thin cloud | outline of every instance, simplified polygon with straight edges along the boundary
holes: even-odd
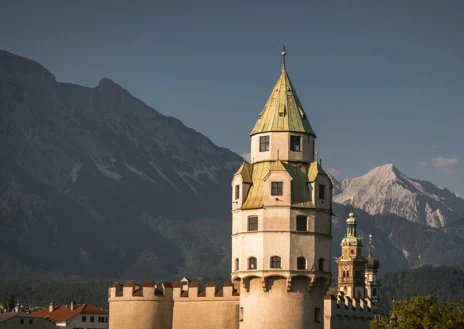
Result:
[[[432,161],[433,167],[445,173],[446,174],[450,175],[460,171],[464,168],[464,163],[456,158],[438,157],[436,157],[432,159]]]
[[[332,168],[331,168],[327,169],[327,171],[328,173],[336,178],[340,178],[342,175],[342,171],[338,170],[340,169]]]

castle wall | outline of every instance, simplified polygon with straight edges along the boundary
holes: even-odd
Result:
[[[288,292],[287,279],[280,277],[271,277],[266,279],[266,286],[264,291],[261,278],[250,278],[248,283],[245,278],[245,283],[241,290],[240,309],[240,329],[284,329],[288,328],[309,329],[323,329],[323,294],[324,289],[315,287],[308,292],[309,286],[309,282],[308,278],[302,277],[296,277],[292,279],[291,290]],[[314,309],[319,307],[319,313]],[[317,313],[319,314],[319,318],[315,319]]]
[[[215,283],[208,284],[203,292],[198,292],[198,287],[195,283],[191,283],[187,292],[180,292],[180,288],[174,288],[174,298],[173,329],[239,329],[239,298],[238,294],[234,294],[232,283],[225,283],[223,289],[218,291]]]
[[[109,289],[109,328],[114,329],[126,329],[133,328],[136,323],[137,329],[172,329],[172,313],[173,309],[172,288],[170,283],[163,284],[163,291],[159,290],[153,281],[145,281],[142,288],[137,286],[134,281],[126,281],[123,286],[116,282]]]
[[[373,318],[373,313],[371,307],[371,301],[368,299],[352,299],[339,293],[338,295],[326,295],[324,302],[324,329],[338,329],[342,328],[359,329],[369,329],[369,323]]]
[[[161,290],[151,281],[145,281],[142,287],[137,286],[134,281],[127,281],[122,285],[115,283],[109,289],[109,328],[116,329],[143,329],[238,329],[239,309],[239,297],[231,282],[225,282],[222,290],[217,290],[216,283],[208,283],[205,290],[199,291],[197,282],[193,282],[183,289],[181,282],[164,282]]]

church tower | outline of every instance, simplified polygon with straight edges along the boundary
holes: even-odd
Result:
[[[332,195],[332,182],[315,158],[315,135],[286,70],[284,49],[282,53],[282,72],[267,101],[251,133],[251,151],[249,164],[246,160],[235,174],[232,181],[232,279],[240,291],[240,329],[323,329],[324,295],[330,282]]]
[[[374,318],[378,321],[380,321],[380,311],[379,307],[380,299],[380,287],[381,285],[378,281],[377,276],[377,272],[380,264],[378,260],[373,257],[372,248],[372,235],[369,235],[369,253],[365,265],[365,277],[366,297],[370,298],[372,303],[372,309],[374,314]]]
[[[337,259],[338,267],[338,290],[346,296],[353,298],[365,298],[365,266],[366,260],[362,255],[362,239],[357,236],[357,225],[353,210],[349,215],[349,217],[346,222],[347,224],[347,232],[345,236],[342,240],[341,247],[342,255]]]

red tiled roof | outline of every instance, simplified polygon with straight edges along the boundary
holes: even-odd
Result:
[[[189,283],[189,287],[199,287],[199,281],[193,281]]]
[[[198,297],[206,297],[206,292],[207,291],[203,290],[198,293]]]
[[[135,280],[128,280],[124,282],[123,287],[134,287],[135,283]]]
[[[189,292],[188,291],[184,291],[181,293],[181,297],[189,297]]]
[[[223,290],[218,290],[220,291],[216,291],[215,296],[216,297],[223,297]]]
[[[182,283],[181,282],[171,281],[171,283],[172,287],[177,288],[178,288],[182,287]]]
[[[155,285],[155,281],[151,280],[146,280],[145,282],[144,280],[142,286],[145,287],[154,287]]]
[[[172,288],[172,282],[168,281],[163,281],[162,284],[163,286],[168,288]]]
[[[114,282],[110,287],[111,288],[116,287],[121,283],[118,282]]]
[[[136,290],[133,294],[133,296],[142,296],[143,298],[143,289],[138,289],[140,290]]]
[[[230,281],[224,281],[223,286],[224,287],[228,287],[233,286],[233,283]]]
[[[76,304],[75,308],[71,312],[71,309],[69,305],[56,306],[52,312],[49,312],[49,309],[47,308],[34,312],[33,311],[31,315],[43,317],[48,317],[50,321],[57,323],[66,321],[79,314],[108,314],[108,311],[101,309],[89,304]]]

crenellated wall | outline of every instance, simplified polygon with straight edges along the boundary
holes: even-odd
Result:
[[[373,313],[371,307],[371,300],[366,298],[351,298],[341,294],[335,295],[331,294],[325,296],[324,303],[324,329],[337,329],[341,328],[364,329],[369,329],[369,321],[373,319]]]
[[[121,285],[118,281],[109,288],[109,329],[132,329],[136,323],[137,329],[230,329],[238,329],[239,313],[239,295],[231,282],[224,282],[223,289],[218,290],[216,282],[211,282],[206,285],[205,289],[200,291],[198,282],[187,282],[186,286],[179,282],[163,282],[159,288],[154,281],[144,281],[141,286],[136,284],[132,279]]]

